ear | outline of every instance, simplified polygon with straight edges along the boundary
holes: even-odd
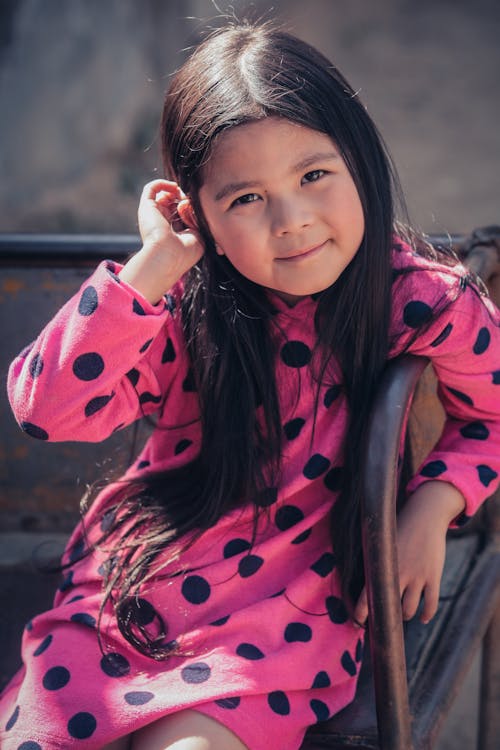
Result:
[[[198,229],[196,218],[190,201],[187,198],[180,201],[177,205],[177,211],[179,216],[181,220],[189,229],[196,230]]]

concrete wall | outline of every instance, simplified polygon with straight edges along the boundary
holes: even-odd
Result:
[[[167,79],[206,23],[230,4],[222,0],[8,0],[0,7],[0,231],[135,231],[137,198],[142,184],[157,175],[160,163],[156,129]],[[278,0],[271,2],[256,1],[253,14],[283,20],[286,26],[313,43],[334,60],[361,94],[396,157],[414,220],[427,231],[468,231],[479,224],[499,223],[500,102],[497,77],[500,66],[500,4],[494,0],[312,0]],[[231,4],[240,17],[249,4],[237,0]]]

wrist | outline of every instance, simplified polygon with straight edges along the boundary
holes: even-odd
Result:
[[[178,280],[182,274],[176,274],[174,269],[165,270],[165,256],[167,252],[166,248],[156,243],[152,242],[146,244],[133,256],[129,259],[120,272],[119,276],[153,305],[157,304],[161,299]]]
[[[428,511],[435,521],[439,523],[441,521],[447,529],[448,525],[464,511],[466,504],[465,499],[461,492],[453,485],[449,482],[433,480],[426,482],[419,486],[415,492],[414,492],[407,501],[421,513]]]

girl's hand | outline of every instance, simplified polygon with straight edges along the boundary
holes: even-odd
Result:
[[[143,244],[142,249],[130,259],[120,273],[120,277],[136,289],[147,299],[154,304],[201,258],[204,250],[197,228],[195,217],[189,201],[175,182],[159,179],[146,184],[143,190],[139,205],[138,214],[139,228]]]
[[[408,500],[398,515],[397,524],[397,535],[399,579],[403,618],[409,621],[415,614],[423,595],[424,603],[420,618],[423,623],[428,623],[437,611],[441,578],[445,559],[446,535],[450,522],[463,510],[465,503],[462,494],[451,484],[438,481],[430,481],[421,485]],[[355,619],[360,623],[364,623],[368,615],[366,589],[363,590],[355,609]]]

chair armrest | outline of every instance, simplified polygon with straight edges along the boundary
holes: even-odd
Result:
[[[428,363],[427,358],[404,355],[389,363],[380,383],[369,420],[364,467],[364,488],[361,515],[362,542],[369,613],[368,623],[373,671],[380,747],[386,750],[407,750],[412,746],[410,722],[397,558],[396,533],[396,502],[398,482],[398,458],[402,435],[416,383]]]

